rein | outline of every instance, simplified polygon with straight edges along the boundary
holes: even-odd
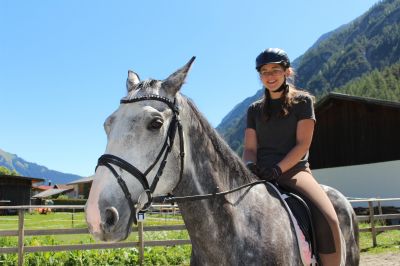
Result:
[[[240,186],[239,186],[233,189],[225,191],[206,194],[200,194],[196,195],[184,196],[177,197],[172,195],[160,196],[155,197],[152,199],[159,201],[165,202],[167,203],[176,202],[193,201],[207,199],[215,197],[224,196],[231,193],[238,191],[247,187],[251,187],[255,185],[262,184],[268,184],[270,183],[265,180],[259,180]],[[219,187],[215,188],[218,190]]]

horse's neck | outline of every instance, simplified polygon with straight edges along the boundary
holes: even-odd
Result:
[[[278,265],[277,257],[281,258],[283,254],[288,254],[290,258],[295,255],[286,251],[278,252],[277,248],[295,250],[290,233],[290,222],[287,218],[287,213],[278,199],[271,195],[263,184],[252,186],[224,196],[216,196],[196,201],[183,201],[178,204],[192,243],[193,258],[194,264],[205,265],[232,264],[236,264],[240,260],[256,265]],[[206,194],[230,190],[251,182],[256,181],[240,160],[207,122],[198,113],[187,114],[182,121],[185,133],[185,164],[182,180],[173,192],[177,196],[186,196]],[[287,237],[281,240],[278,246],[274,244],[278,231]],[[234,259],[238,254],[244,258]],[[280,265],[288,265],[291,263],[281,264]],[[243,254],[244,250],[248,251]]]
[[[191,124],[185,123],[185,155],[185,161],[184,174],[181,182],[174,192],[177,196],[182,196],[207,194],[230,190],[257,180],[251,175],[239,158],[219,136],[207,121],[196,111],[190,114],[185,114],[190,118]],[[214,197],[209,199],[186,203],[186,202],[179,204],[187,215],[186,219],[192,219],[197,220],[197,226],[201,223],[205,225],[210,224],[210,222],[200,218],[203,216],[211,217],[219,212],[218,218],[211,222],[215,223],[228,223],[236,220],[236,214],[241,212],[246,208],[256,205],[262,207],[267,203],[270,196],[264,186],[260,185],[251,189],[246,188],[223,197]]]
[[[212,127],[197,110],[190,103],[188,108],[190,112],[186,113],[187,121],[191,121],[191,124],[185,123],[185,143],[186,152],[184,178],[187,182],[186,186],[180,186],[180,190],[184,189],[191,193],[212,193],[217,191],[228,190],[256,180],[253,176],[249,173],[239,157],[235,154]]]

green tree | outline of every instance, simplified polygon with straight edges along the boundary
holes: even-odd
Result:
[[[361,96],[387,100],[400,102],[400,63],[398,63],[381,70],[376,69],[366,74],[359,78],[355,79],[344,86],[335,90],[335,91],[351,95]]]
[[[0,166],[0,174],[3,175],[8,175],[17,176],[18,174],[15,170],[11,170],[3,166]]]

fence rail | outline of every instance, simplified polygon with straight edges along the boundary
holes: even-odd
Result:
[[[377,226],[377,222],[385,220],[400,219],[400,214],[382,214],[382,209],[381,202],[400,201],[400,198],[369,198],[367,199],[356,199],[348,200],[352,203],[359,203],[364,202],[368,203],[369,215],[356,216],[358,221],[368,221],[372,225],[367,228],[362,228],[358,230],[361,232],[371,232],[373,247],[377,247],[377,233],[392,230],[400,230],[400,225],[391,225],[389,226],[385,225],[381,226]],[[376,201],[378,209],[379,214],[375,215],[375,211],[374,204]]]
[[[0,236],[18,236],[18,247],[0,247],[0,253],[18,253],[18,265],[22,266],[24,259],[24,253],[37,252],[82,250],[116,248],[127,248],[136,247],[139,251],[139,263],[142,264],[144,257],[144,247],[157,246],[161,246],[184,245],[191,244],[190,240],[163,240],[145,241],[144,236],[144,231],[158,231],[181,230],[186,230],[185,225],[155,226],[144,227],[143,222],[138,220],[138,226],[132,228],[132,232],[138,232],[138,241],[111,243],[79,244],[62,245],[40,246],[24,246],[24,236],[60,235],[81,234],[89,234],[88,228],[74,229],[52,229],[32,230],[24,228],[24,215],[26,210],[41,208],[60,209],[83,209],[84,205],[77,205],[73,206],[67,205],[30,205],[28,206],[0,206],[0,209],[9,209],[18,210],[18,230],[0,230]],[[376,226],[376,222],[381,220],[396,219],[400,219],[400,214],[382,214],[381,202],[396,201],[400,201],[400,198],[381,199],[379,198],[371,198],[367,199],[354,199],[349,202],[368,202],[369,215],[357,216],[358,221],[369,221],[372,227],[360,229],[360,232],[372,232],[373,247],[377,246],[376,236],[378,232],[390,230],[400,230],[400,225],[382,226]],[[178,206],[164,205],[154,205],[161,211],[166,210],[174,213],[178,210]],[[374,210],[374,203],[378,202],[379,214],[375,215]]]
[[[63,245],[33,246],[24,246],[24,236],[61,235],[80,234],[89,234],[88,228],[73,229],[50,229],[32,230],[24,228],[24,215],[26,210],[39,208],[62,209],[83,209],[84,205],[77,205],[73,206],[65,205],[31,205],[29,206],[0,206],[0,209],[9,209],[18,210],[18,230],[0,230],[0,236],[18,236],[18,247],[0,247],[0,253],[18,253],[18,265],[22,266],[24,262],[24,254],[34,252],[53,252],[79,250],[105,249],[110,248],[127,248],[136,247],[139,251],[139,263],[142,264],[144,259],[144,247],[159,246],[163,246],[184,245],[191,244],[190,240],[181,239],[175,240],[158,240],[146,241],[144,238],[144,232],[157,231],[186,230],[185,225],[149,226],[145,228],[142,221],[138,221],[138,226],[132,228],[132,232],[138,232],[138,241],[129,241],[114,243],[77,244]],[[178,209],[176,207],[169,205],[160,208],[160,211],[170,210],[174,212]]]

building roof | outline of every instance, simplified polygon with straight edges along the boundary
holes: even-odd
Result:
[[[32,189],[40,190],[42,191],[47,190],[53,188],[52,186],[46,185],[40,185],[38,186],[32,186]]]
[[[63,184],[57,184],[53,186],[53,188],[58,189],[71,189],[75,188],[71,185]]]
[[[4,175],[0,174],[0,178],[7,178],[11,179],[12,178],[22,180],[31,180],[32,182],[33,183],[44,182],[45,180],[46,179],[31,177],[20,176],[16,175],[18,176],[8,175]]]
[[[328,94],[317,102],[315,108],[317,109],[327,104],[332,99],[349,101],[358,102],[382,106],[390,107],[395,108],[399,108],[400,110],[400,102],[398,102],[367,97],[357,96],[345,94],[334,92],[329,92]]]
[[[36,198],[45,198],[56,195],[61,194],[68,191],[73,190],[71,189],[56,189],[52,188],[44,191],[33,196],[31,197]]]
[[[72,185],[84,183],[91,183],[93,181],[94,175],[91,176],[82,178],[68,183],[67,185]]]

